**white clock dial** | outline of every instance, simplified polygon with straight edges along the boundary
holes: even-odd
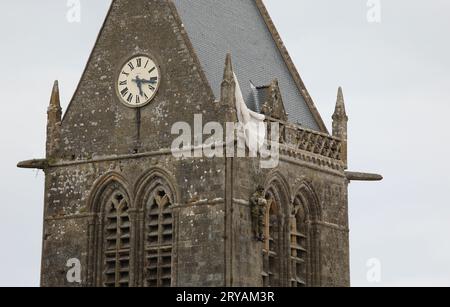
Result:
[[[117,81],[117,93],[122,103],[129,107],[133,107],[135,108],[142,107],[149,103],[153,99],[157,92],[159,87],[161,77],[159,68],[153,60],[147,56],[141,55],[140,56],[136,56],[126,62],[119,73]]]

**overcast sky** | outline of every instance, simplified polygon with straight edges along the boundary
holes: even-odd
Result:
[[[450,285],[450,210],[448,192],[450,188],[450,167],[445,158],[450,156],[449,134],[450,98],[450,2],[446,0],[381,0],[381,23],[368,23],[367,0],[266,0],[267,7],[318,108],[329,128],[338,86],[343,86],[349,117],[349,141],[350,169],[356,171],[370,171],[382,173],[386,179],[381,183],[351,183],[350,190],[351,263],[352,285],[357,286],[419,286]],[[81,23],[68,23],[66,0],[16,0],[0,2],[0,81],[2,117],[0,124],[1,157],[0,162],[1,215],[0,226],[0,286],[35,286],[39,284],[44,177],[42,172],[15,169],[19,160],[44,157],[46,110],[53,81],[59,78],[63,108],[67,105],[74,91],[109,6],[110,0],[82,0]],[[377,284],[367,279],[367,261],[375,258],[381,265],[381,280]]]

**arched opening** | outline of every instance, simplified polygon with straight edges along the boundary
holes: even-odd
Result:
[[[307,287],[320,285],[320,251],[319,236],[317,230],[317,224],[321,219],[321,212],[318,200],[312,188],[307,183],[302,183],[296,193],[291,207],[290,218],[290,287]]]
[[[174,263],[177,263],[174,257],[175,227],[175,222],[174,205],[177,203],[178,195],[171,179],[172,177],[165,171],[161,169],[152,169],[140,178],[137,185],[136,194],[137,196],[136,201],[138,209],[141,228],[139,250],[139,268],[137,273],[139,284],[145,287],[170,287],[176,284]]]
[[[173,221],[172,208],[173,202],[171,197],[171,193],[165,185],[157,184],[149,191],[148,200],[145,208],[144,253],[145,260],[144,263],[144,286],[149,287],[170,287],[172,284],[172,261],[173,239]]]
[[[291,287],[305,287],[307,284],[307,265],[308,267],[307,258],[308,252],[307,248],[308,236],[308,219],[306,215],[305,208],[300,197],[296,197],[294,201],[293,211],[291,212],[290,221],[290,246],[291,254],[290,252],[291,270],[291,278],[290,283]]]
[[[281,285],[281,260],[282,254],[281,249],[282,233],[281,231],[282,227],[280,211],[280,199],[276,190],[270,188],[266,194],[267,205],[266,209],[266,213],[264,221],[264,229],[263,266],[263,270],[262,274],[263,278],[263,287],[276,287]]]
[[[131,237],[131,223],[129,215],[129,201],[126,196],[120,189],[112,191],[111,195],[108,197],[104,206],[104,212],[103,231],[104,235],[103,242],[103,286],[108,287],[126,287],[130,286],[130,259]]]
[[[94,187],[88,203],[90,211],[94,214],[89,226],[88,274],[89,284],[93,286],[110,287],[127,287],[132,286],[133,250],[133,233],[134,227],[130,217],[130,213],[132,201],[126,188],[127,184],[119,174],[111,173],[99,179]]]

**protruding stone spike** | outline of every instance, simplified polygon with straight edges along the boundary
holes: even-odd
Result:
[[[378,174],[369,173],[357,172],[352,172],[346,171],[345,173],[348,180],[351,181],[381,181],[383,180],[383,176]]]

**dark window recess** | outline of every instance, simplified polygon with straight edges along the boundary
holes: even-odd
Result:
[[[280,286],[280,258],[279,247],[280,233],[278,205],[272,196],[268,201],[265,220],[265,238],[263,252],[263,270],[262,275],[264,287],[275,287]]]
[[[291,217],[291,269],[292,267],[291,286],[294,287],[303,287],[307,284],[305,282],[306,268],[306,240],[307,238],[305,233],[303,233],[302,225],[303,221],[299,221],[297,217]]]
[[[104,287],[129,287],[130,260],[130,229],[131,225],[128,213],[129,206],[127,201],[121,192],[115,192],[108,201],[105,210],[104,252],[104,260],[103,283]]]
[[[162,189],[155,189],[151,194],[146,209],[146,224],[145,253],[146,257],[145,262],[145,287],[170,287],[172,280],[172,255],[173,233],[172,204],[168,194]]]

